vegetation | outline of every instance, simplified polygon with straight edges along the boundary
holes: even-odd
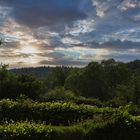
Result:
[[[66,138],[69,140],[74,140],[78,139],[87,140],[91,139],[104,140],[112,139],[115,140],[123,139],[124,138],[129,140],[138,139],[140,138],[140,132],[139,134],[140,124],[139,126],[140,120],[140,116],[134,116],[130,115],[127,111],[123,111],[122,108],[115,113],[113,115],[110,119],[103,120],[103,118],[100,119],[88,120],[84,122],[80,122],[76,124],[68,126],[57,126],[47,125],[44,123],[38,123],[31,121],[23,121],[13,122],[13,121],[9,123],[7,121],[4,123],[0,125],[0,137],[3,139],[32,139],[61,140]]]
[[[13,73],[12,73],[6,69],[7,67],[7,65],[1,65],[0,70],[0,97],[1,99],[6,98],[11,98],[15,99],[21,95],[22,93],[30,98],[36,99],[39,98],[40,95],[45,92],[45,87],[43,86],[43,82],[36,79],[33,75],[29,74],[23,74],[17,75]]]
[[[49,124],[58,125],[68,125],[71,123],[76,122],[87,119],[95,117],[100,114],[109,114],[111,115],[117,109],[107,108],[109,107],[102,108],[98,108],[93,106],[81,105],[77,105],[73,103],[67,102],[56,102],[52,103],[48,102],[40,102],[42,103],[32,101],[30,100],[20,100],[16,101],[8,100],[1,100],[0,103],[0,120],[9,120],[11,119],[15,121],[18,120],[27,120],[25,119],[37,121],[39,120],[43,122],[44,121]]]
[[[124,139],[132,140],[140,139],[140,96],[140,61],[136,60],[128,63],[118,62],[112,59],[108,60],[104,60],[100,63],[94,62],[89,63],[86,67],[82,68],[58,67],[53,68],[47,67],[18,69],[8,70],[8,65],[1,64],[0,67],[0,139],[5,140],[20,140],[24,139],[29,140],[33,139],[38,140],[61,140],[65,139],[72,140],[78,139],[83,140],[89,140],[93,139],[98,140],[117,140]]]
[[[7,70],[2,68],[1,69],[5,75],[5,79],[3,79],[3,85],[5,81],[5,88],[8,84],[8,87],[12,86],[12,90],[9,87],[10,93],[6,91],[2,90],[4,95],[7,93],[10,98],[10,94],[14,94],[16,97],[21,95],[19,94],[24,94],[28,97],[39,100],[39,99],[44,100],[49,100],[49,95],[55,94],[53,100],[51,96],[49,101],[54,100],[63,100],[68,98],[64,97],[64,98],[62,96],[66,96],[67,94],[66,92],[72,93],[76,97],[81,96],[87,98],[98,99],[104,102],[109,101],[114,106],[126,105],[127,103],[132,102],[135,104],[139,104],[140,96],[140,61],[136,60],[128,63],[118,62],[112,59],[104,60],[100,63],[94,62],[89,63],[86,67],[82,68],[57,67],[55,68],[44,67],[40,68],[33,68],[17,69],[9,71],[5,71]],[[62,99],[58,99],[60,95],[60,90],[63,90],[61,94],[61,98]],[[16,90],[13,85],[9,85],[15,83]],[[22,78],[26,76],[25,80]],[[36,75],[30,75],[34,73]],[[0,76],[3,73],[1,72]],[[6,81],[7,77],[8,81]],[[31,91],[27,90],[31,89]],[[3,98],[5,97],[0,97]]]

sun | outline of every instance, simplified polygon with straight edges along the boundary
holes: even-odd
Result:
[[[15,61],[19,61],[22,62],[23,66],[25,63],[27,67],[27,65],[31,66],[35,64],[37,64],[40,59],[40,56],[39,58],[38,53],[40,53],[40,51],[38,47],[37,46],[25,45],[27,46],[23,46],[19,47],[16,51],[15,49],[15,53],[19,56],[21,57]]]
[[[25,46],[27,47],[22,47],[19,51],[20,53],[27,54],[34,54],[38,52],[37,48],[36,48],[32,46]]]

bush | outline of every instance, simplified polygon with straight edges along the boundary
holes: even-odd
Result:
[[[91,106],[83,105],[77,105],[73,103],[59,102],[50,103],[49,101],[48,103],[42,102],[42,103],[30,101],[32,100],[22,100],[22,102],[19,101],[21,100],[16,101],[8,100],[1,100],[0,103],[0,120],[4,120],[5,118],[8,120],[12,119],[16,121],[17,120],[25,120],[27,119],[36,121],[40,120],[42,121],[46,121],[46,123],[58,124],[68,125],[71,123],[78,122],[76,121],[84,120],[88,118],[92,118],[98,114],[108,114],[110,115],[114,113],[113,109],[109,108],[99,108]]]
[[[70,90],[66,90],[62,87],[58,87],[60,88],[55,88],[54,90],[50,90],[44,97],[44,100],[47,101],[51,102],[54,101],[72,101],[76,100],[76,97],[73,92],[69,91]]]
[[[36,124],[35,122],[31,122],[25,121],[26,122],[6,123],[2,125],[0,125],[0,138],[4,140],[6,139],[7,140],[7,139],[12,140],[21,140],[26,139],[30,140],[37,139],[42,140],[46,138],[49,139],[49,136],[52,130],[44,124]]]
[[[7,123],[0,125],[0,138],[4,140],[4,139],[9,140],[22,140],[24,139],[29,140],[33,139],[38,140],[61,140],[65,139],[70,140],[78,140],[76,139],[83,140],[93,140],[91,139],[100,140],[123,140],[121,139],[128,140],[139,140],[140,138],[140,131],[139,133],[140,125],[140,116],[134,117],[124,113],[120,112],[113,117],[114,118],[104,121],[105,120],[99,121],[89,120],[83,123],[84,122],[75,125],[69,126],[50,126],[52,125],[47,126],[44,124],[25,121],[24,123],[23,121],[14,123],[14,122],[8,123],[10,124]]]
[[[105,106],[104,103],[97,99],[93,98],[77,97],[76,103],[78,104],[82,104],[94,106],[101,107]]]

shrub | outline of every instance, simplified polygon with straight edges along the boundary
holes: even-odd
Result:
[[[72,91],[66,90],[62,87],[58,87],[60,88],[55,88],[54,90],[50,90],[44,97],[44,99],[47,101],[51,101],[49,102],[54,101],[72,101],[76,100],[76,97]]]
[[[12,119],[16,121],[17,120],[25,120],[27,119],[36,121],[40,120],[42,121],[46,121],[47,123],[58,124],[62,124],[67,125],[71,123],[78,122],[76,121],[84,120],[88,118],[92,118],[97,115],[100,114],[104,116],[106,116],[106,114],[109,114],[110,115],[114,113],[115,109],[107,108],[99,108],[94,106],[84,105],[76,105],[75,103],[65,102],[53,102],[55,103],[47,102],[35,102],[31,100],[28,99],[24,100],[23,99],[21,100],[14,101],[7,99],[9,100],[1,100],[0,103],[0,120],[4,120],[5,118],[9,120]]]

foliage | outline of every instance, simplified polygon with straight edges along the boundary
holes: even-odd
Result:
[[[75,101],[77,105],[78,104],[91,105],[91,106],[104,107],[105,105],[106,104],[102,102],[98,99],[94,98],[86,98],[81,96],[76,98],[78,99]]]
[[[18,93],[23,94],[27,96],[32,99],[35,99],[45,92],[45,88],[42,82],[37,80],[36,79],[34,76],[27,74],[22,74],[20,75],[19,75],[17,79],[18,83],[17,87],[18,89],[17,88]]]
[[[72,68],[64,67],[54,67],[56,68],[52,68],[51,72],[50,70],[47,76],[46,74],[46,77],[44,81],[46,86],[47,90],[58,87],[60,87],[64,86],[66,78],[67,78]]]
[[[17,75],[7,70],[7,65],[3,65],[3,63],[0,68],[0,98],[11,98],[15,99],[22,94],[23,94],[33,99],[35,99],[45,92],[45,88],[42,81],[37,80],[34,76],[25,74]]]
[[[132,102],[138,105],[140,100],[140,64],[139,60],[134,61],[128,63],[118,62],[112,59],[104,60],[100,63],[94,62],[89,63],[86,67],[82,68],[58,67],[51,68],[47,67],[47,68],[42,67],[38,68],[28,68],[24,69],[8,70],[6,65],[1,65],[0,70],[0,98],[10,98],[17,99],[21,93],[32,99],[37,100],[48,100],[52,101],[61,100],[69,100],[67,99],[73,100],[72,98],[76,98],[72,94],[76,96],[77,103],[79,101],[78,96],[82,96],[90,99],[86,99],[85,103],[92,104],[92,98],[98,99],[102,101],[108,101],[116,106],[122,105],[126,105],[127,103]],[[67,90],[60,90],[62,86]],[[36,74],[37,78],[33,75],[29,74],[31,73]]]
[[[35,122],[29,122],[27,121],[23,122],[22,121],[18,122],[14,123],[15,122],[9,123],[7,122],[2,125],[0,125],[0,138],[7,139],[29,139],[31,140],[35,138],[36,139],[42,139],[47,138],[48,140],[50,132],[52,131],[51,128],[45,126],[45,124],[41,124],[41,123],[36,124]]]
[[[6,139],[6,138],[10,140],[17,139],[15,140],[28,139],[34,139],[38,140],[42,139],[53,140],[60,140],[64,139],[71,140],[75,140],[79,139],[86,140],[92,139],[99,140],[112,140],[110,139],[117,140],[124,139],[131,140],[135,139],[135,140],[140,138],[140,133],[139,131],[140,127],[139,122],[140,124],[140,116],[134,117],[125,112],[122,112],[120,108],[120,112],[114,115],[112,119],[104,120],[97,120],[99,121],[90,120],[76,124],[77,125],[65,126],[52,126],[50,125],[46,126],[46,125],[42,123],[36,123],[32,121],[30,122],[26,121],[14,122],[9,123],[5,122],[5,123],[0,125],[0,137],[4,139]]]
[[[76,97],[73,92],[69,90],[66,90],[62,87],[58,87],[60,88],[56,88],[52,90],[48,91],[49,92],[45,94],[43,98],[44,98],[45,101],[50,101],[48,102],[55,101],[75,101],[76,99]]]
[[[106,78],[103,68],[98,63],[94,62],[88,64],[88,66],[83,69],[80,70],[75,73],[75,72],[70,75],[66,80],[65,86],[66,88],[71,90],[78,94],[78,95],[88,97],[92,97],[96,98],[105,99],[107,94],[106,91],[107,91],[107,87]]]
[[[93,106],[83,105],[77,105],[73,103],[65,102],[53,102],[55,103],[47,102],[40,102],[42,103],[31,101],[33,100],[25,100],[19,101],[21,100],[15,101],[10,100],[6,99],[8,100],[1,100],[0,103],[0,119],[1,121],[6,119],[9,120],[11,119],[16,120],[26,120],[26,119],[30,120],[39,121],[37,120],[46,121],[46,123],[57,124],[69,125],[70,123],[74,123],[78,121],[87,119],[88,118],[92,118],[98,114],[104,114],[108,113],[111,115],[114,109],[108,108],[98,108]]]

